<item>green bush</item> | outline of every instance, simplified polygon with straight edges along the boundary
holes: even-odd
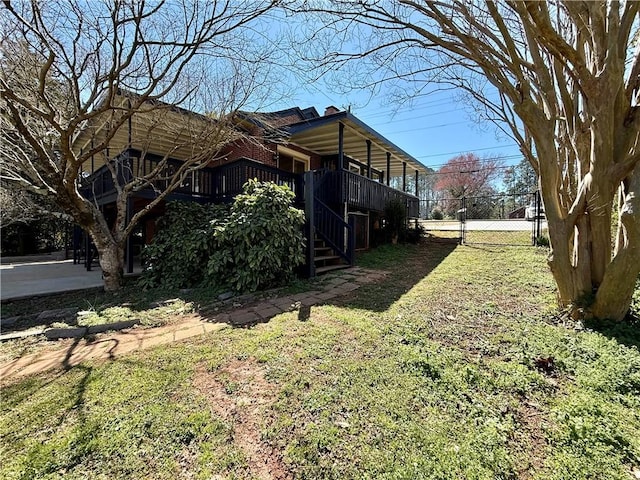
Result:
[[[295,268],[304,261],[305,240],[302,231],[304,220],[304,212],[291,206],[295,196],[289,188],[271,183],[261,183],[256,180],[251,180],[245,185],[243,194],[237,196],[226,221],[215,226],[213,235],[214,239],[214,248],[208,263],[208,280],[216,284],[225,284],[237,291],[252,291],[282,283],[290,279]]]
[[[400,243],[406,243],[415,244],[419,243],[421,239],[425,236],[426,232],[425,228],[420,224],[418,224],[413,227],[406,227],[401,230],[400,237]]]
[[[436,220],[443,220],[444,218],[444,214],[440,207],[436,207],[432,210],[431,215],[431,219]]]
[[[162,218],[152,244],[144,248],[145,267],[139,283],[144,287],[187,288],[203,285],[232,289],[238,291],[252,291],[288,281],[295,268],[304,261],[304,248],[305,242],[301,227],[304,223],[304,213],[292,206],[294,195],[289,188],[253,180],[245,184],[243,194],[238,195],[231,206],[209,205],[200,205],[196,203],[168,202],[166,214]]]
[[[386,235],[391,243],[396,243],[402,231],[406,229],[407,219],[407,208],[405,202],[399,199],[392,199],[387,202],[384,209],[385,227]]]
[[[633,294],[630,309],[630,315],[634,316],[640,320],[640,278],[639,276],[636,282],[636,286]]]
[[[384,212],[385,224],[383,231],[385,242],[398,243],[418,243],[425,233],[424,227],[418,224],[413,228],[409,227],[407,209],[405,202],[399,199],[392,199],[386,204]]]
[[[144,269],[140,279],[140,285],[144,287],[188,288],[201,284],[205,277],[207,263],[213,243],[212,239],[214,227],[228,216],[229,207],[225,205],[203,205],[193,202],[168,202],[165,215],[158,221],[158,228],[152,243],[146,246],[143,251]]]
[[[549,248],[550,246],[550,241],[548,236],[543,234],[536,237],[536,245],[540,247],[545,247]]]

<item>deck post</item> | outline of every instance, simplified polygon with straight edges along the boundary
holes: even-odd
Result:
[[[305,216],[306,222],[305,227],[305,231],[307,238],[306,261],[307,269],[307,273],[310,278],[315,277],[315,252],[314,248],[315,244],[314,194],[314,176],[313,171],[308,171],[304,173],[304,194]]]
[[[403,172],[402,177],[403,178],[402,183],[403,187],[402,188],[403,192],[406,192],[407,190],[406,174],[407,166],[406,162],[403,162],[402,164],[403,168]]]
[[[391,160],[391,154],[390,152],[386,152],[386,166],[387,170],[386,175],[386,185],[389,186],[390,184],[390,180],[391,174],[390,176]]]
[[[84,238],[85,248],[85,267],[86,271],[91,271],[92,261],[92,257],[91,238],[89,233],[85,232]]]
[[[415,173],[415,196],[418,197],[419,195],[419,172],[416,168]]]
[[[338,149],[338,161],[337,170],[344,170],[344,124],[339,122],[339,126]]]
[[[132,234],[127,236],[125,248],[126,269],[126,273],[133,273],[133,241]],[[133,199],[128,197],[126,207],[126,224],[128,225],[133,215]]]
[[[371,179],[372,177],[372,171],[371,160],[372,162],[371,155],[371,147],[372,141],[367,139],[366,141],[367,149],[367,177]]]
[[[351,266],[355,266],[355,216],[349,216],[348,223],[349,227],[347,231],[347,255],[349,258],[349,262]]]

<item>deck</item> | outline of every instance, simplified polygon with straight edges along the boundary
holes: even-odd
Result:
[[[214,168],[203,168],[193,171],[168,198],[174,200],[193,200],[205,203],[222,203],[229,202],[242,191],[243,185],[250,179],[273,182],[279,185],[287,185],[296,195],[296,203],[300,204],[304,203],[304,176],[282,170],[245,158]],[[391,200],[398,199],[406,202],[409,218],[419,217],[419,200],[415,196],[387,186],[380,182],[346,170],[330,170],[322,169],[315,172],[316,184],[316,194],[321,201],[341,212],[345,202],[351,209],[368,210],[383,212],[386,204]],[[83,180],[80,187],[85,196],[93,198],[101,205],[115,201],[117,193],[112,172],[107,166],[103,166],[94,173]],[[135,177],[141,177],[152,171],[161,159],[148,156],[143,160],[133,155],[124,154],[113,161],[112,165],[116,172],[116,178],[121,187]],[[164,180],[155,180],[149,186],[142,185],[135,195],[142,198],[154,198],[158,192],[166,188],[168,183]],[[177,160],[168,160],[166,167],[166,175],[170,175],[181,163]]]

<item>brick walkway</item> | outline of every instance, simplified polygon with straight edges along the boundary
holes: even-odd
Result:
[[[263,300],[229,311],[185,317],[183,320],[170,325],[146,329],[133,328],[115,333],[99,335],[95,340],[81,338],[74,341],[72,345],[50,351],[28,355],[0,365],[0,380],[37,374],[50,369],[70,368],[84,361],[94,359],[113,359],[127,353],[174,342],[217,331],[229,325],[238,326],[249,326],[266,321],[282,312],[298,310],[325,302],[357,289],[364,284],[379,281],[387,273],[355,267],[344,271],[329,279],[321,289],[302,293]]]

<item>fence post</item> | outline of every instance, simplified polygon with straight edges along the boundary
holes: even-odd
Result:
[[[466,208],[466,196],[461,197],[460,220],[460,227],[459,244],[465,244],[465,238]]]

